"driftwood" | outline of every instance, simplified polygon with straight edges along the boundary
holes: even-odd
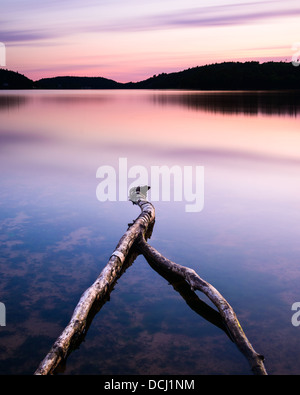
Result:
[[[181,276],[170,270],[167,270],[156,263],[148,257],[144,256],[151,267],[156,272],[167,281],[170,286],[171,284],[175,291],[179,293],[189,307],[196,313],[210,323],[222,330],[232,342],[233,340],[230,333],[224,322],[222,317],[218,311],[199,298],[195,291],[191,289],[191,287],[185,279]],[[134,250],[138,250],[137,245]],[[140,250],[140,254],[142,253]]]
[[[220,314],[232,340],[247,359],[254,374],[259,375],[266,375],[267,373],[264,364],[264,357],[256,352],[247,338],[241,326],[233,309],[223,296],[212,285],[201,278],[194,270],[175,263],[166,258],[146,242],[142,234],[140,234],[136,243],[139,250],[145,257],[148,260],[155,266],[155,265],[168,272],[174,273],[183,278],[190,286],[192,290],[198,290],[205,294],[214,304],[217,308]]]
[[[67,326],[55,342],[49,352],[36,370],[35,375],[44,375],[53,374],[56,368],[64,362],[69,354],[84,337],[93,317],[109,297],[111,291],[116,281],[139,253],[143,254],[150,265],[165,278],[169,279],[173,277],[181,278],[189,287],[191,291],[188,298],[182,294],[182,286],[172,285],[183,296],[191,308],[222,329],[237,346],[247,359],[254,374],[259,375],[266,375],[267,373],[263,363],[264,357],[256,352],[247,338],[231,306],[224,298],[211,284],[200,278],[194,270],[174,263],[163,256],[145,241],[151,233],[155,220],[155,210],[152,204],[147,201],[146,196],[149,187],[137,187],[130,190],[129,200],[140,207],[141,213],[138,217],[130,226],[120,240],[116,248],[105,267],[93,284],[84,292],[79,301]],[[195,295],[194,290],[198,290],[205,294],[214,304],[217,308],[219,313],[208,306],[203,307],[203,302]],[[199,303],[202,307],[199,313]]]
[[[79,339],[85,332],[88,324],[87,321],[89,313],[96,302],[106,297],[110,292],[110,288],[122,270],[125,260],[129,253],[130,249],[134,242],[141,233],[145,234],[149,226],[152,226],[155,219],[155,211],[153,205],[146,201],[143,194],[137,191],[134,202],[140,206],[142,212],[121,238],[115,250],[112,254],[107,264],[95,281],[83,294],[80,299],[67,326],[55,342],[51,349],[39,366],[34,375],[45,375],[52,374],[59,364],[66,359],[69,353],[74,347]]]

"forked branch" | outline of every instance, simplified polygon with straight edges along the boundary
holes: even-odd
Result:
[[[52,374],[61,362],[65,360],[80,338],[84,337],[89,324],[88,317],[96,303],[108,297],[113,285],[124,269],[126,259],[129,255],[131,247],[136,248],[149,261],[154,265],[165,271],[174,273],[184,279],[190,286],[192,290],[198,290],[204,293],[216,306],[232,339],[249,362],[253,373],[259,375],[267,375],[263,362],[264,358],[253,349],[242,328],[233,309],[221,294],[210,284],[204,280],[192,269],[176,264],[163,256],[146,242],[145,236],[152,229],[155,219],[155,211],[153,205],[147,201],[146,196],[149,186],[132,188],[130,192],[130,200],[135,204],[139,205],[141,213],[138,217],[129,227],[120,240],[116,248],[105,267],[93,284],[83,293],[74,311],[69,323],[55,342],[49,352],[39,366],[35,373],[37,375],[45,375]]]
[[[264,364],[264,357],[256,352],[247,338],[241,326],[233,309],[224,297],[220,294],[218,290],[209,283],[202,279],[194,270],[175,263],[161,255],[158,251],[147,243],[141,233],[136,242],[137,247],[147,260],[151,260],[151,263],[165,271],[175,273],[184,279],[190,286],[192,290],[198,290],[205,294],[213,303],[217,308],[229,332],[232,339],[248,361],[254,374],[259,375],[266,375],[267,373]]]

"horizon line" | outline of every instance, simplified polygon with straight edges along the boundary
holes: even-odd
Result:
[[[227,61],[212,63],[207,64],[199,66],[200,65],[190,67],[188,68],[177,71],[173,71],[168,73],[166,72],[162,72],[158,74],[155,74],[144,79],[140,81],[134,82],[131,81],[127,82],[121,82],[102,76],[90,76],[68,75],[59,75],[52,77],[45,77],[35,80],[33,80],[25,75],[17,71],[6,68],[2,66],[0,69],[1,70],[11,71],[21,75],[27,78],[33,82],[37,82],[45,79],[64,78],[68,77],[71,78],[101,78],[115,82],[124,85],[132,83],[133,84],[148,80],[148,79],[159,76],[164,74],[168,75],[183,72],[191,69],[198,68],[222,64],[227,63],[238,63],[242,64],[251,63],[257,63],[261,65],[269,63],[284,63],[293,65],[291,61],[284,61],[282,60],[278,61],[274,61],[270,60],[270,61],[261,62],[257,60],[248,60],[244,61]]]

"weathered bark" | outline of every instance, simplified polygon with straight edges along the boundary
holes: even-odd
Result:
[[[154,248],[149,245],[141,233],[136,242],[137,247],[147,260],[151,260],[151,262],[166,271],[175,273],[185,279],[190,286],[192,290],[198,290],[205,294],[214,304],[217,308],[229,332],[232,339],[248,361],[254,374],[259,375],[266,375],[267,373],[263,361],[264,361],[264,357],[256,352],[247,338],[241,326],[233,309],[223,296],[209,283],[204,280],[192,269],[182,266],[171,261],[163,256]]]
[[[130,190],[130,200],[139,206],[142,212],[134,222],[130,224],[128,229],[120,240],[116,248],[105,267],[93,284],[84,292],[79,301],[67,326],[55,342],[51,349],[39,366],[35,373],[37,375],[45,375],[52,374],[55,370],[67,357],[85,335],[92,318],[108,298],[113,286],[126,267],[126,258],[130,257],[130,253],[134,255],[138,250],[154,266],[169,273],[173,273],[185,280],[190,285],[191,291],[198,290],[204,293],[214,304],[218,309],[223,322],[214,314],[207,311],[205,315],[210,315],[210,321],[224,330],[236,344],[240,350],[247,358],[254,374],[267,375],[263,362],[264,358],[255,351],[243,331],[233,309],[220,293],[210,284],[199,277],[194,270],[174,263],[163,256],[145,241],[151,232],[155,219],[155,211],[153,205],[146,200],[146,193],[149,187],[137,187]],[[194,299],[190,307],[197,309]]]
[[[88,325],[87,320],[89,314],[96,302],[103,299],[109,295],[112,285],[120,274],[124,265],[125,260],[134,242],[140,234],[144,235],[153,224],[155,219],[155,211],[153,205],[146,201],[145,196],[138,192],[130,199],[136,204],[138,204],[142,211],[138,218],[130,226],[120,240],[115,250],[112,254],[107,264],[95,281],[82,295],[74,311],[69,323],[55,342],[51,349],[34,373],[36,375],[45,375],[52,374],[57,366],[65,359],[76,344],[79,338],[83,336]]]
[[[163,268],[152,260],[145,256],[145,257],[151,268],[167,281],[169,285],[172,285],[173,289],[180,294],[190,308],[196,313],[210,323],[224,331],[231,341],[234,341],[224,322],[222,317],[218,311],[199,298],[197,294],[191,288],[187,281],[181,276],[164,268]],[[135,250],[142,254],[142,251],[135,247]]]

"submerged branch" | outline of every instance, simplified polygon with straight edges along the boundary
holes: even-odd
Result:
[[[217,308],[230,334],[230,336],[240,350],[247,359],[254,374],[259,375],[266,375],[267,373],[263,363],[264,357],[256,352],[247,338],[241,326],[233,309],[223,296],[209,283],[204,280],[192,269],[182,266],[171,261],[163,256],[154,248],[149,245],[141,234],[136,242],[138,250],[145,256],[145,258],[164,270],[168,272],[174,273],[185,279],[190,286],[192,290],[198,290],[205,294],[214,304]]]
[[[50,350],[35,372],[35,375],[45,375],[52,374],[58,365],[65,360],[68,355],[72,350],[78,341],[85,333],[88,325],[88,318],[89,314],[96,302],[105,299],[110,292],[113,284],[122,271],[125,261],[134,242],[140,234],[144,235],[153,224],[155,219],[155,211],[153,205],[148,202],[142,194],[137,191],[135,198],[134,203],[139,205],[142,212],[121,238],[115,250],[112,254],[107,264],[93,284],[83,293],[74,311],[69,323],[55,342]]]
[[[149,186],[132,188],[130,192],[130,200],[135,204],[139,205],[141,213],[138,217],[129,227],[122,237],[107,264],[93,284],[83,293],[74,311],[69,323],[55,342],[49,352],[36,370],[35,375],[44,375],[53,374],[56,368],[64,362],[69,354],[84,337],[93,318],[108,298],[116,281],[133,261],[138,252],[142,253],[152,267],[159,272],[165,272],[164,278],[170,278],[170,275],[183,279],[192,291],[198,290],[205,294],[214,304],[217,308],[219,313],[208,307],[200,309],[199,299],[194,292],[187,297],[182,295],[190,306],[192,308],[213,323],[223,329],[248,360],[254,374],[261,375],[267,375],[263,362],[264,358],[255,351],[244,333],[233,309],[220,293],[210,284],[204,280],[192,269],[176,264],[165,257],[147,243],[146,239],[151,235],[155,219],[155,210],[152,204],[145,199]],[[174,288],[183,295],[183,289],[174,284]]]
[[[227,328],[223,321],[222,317],[218,311],[211,307],[205,302],[199,298],[197,294],[192,290],[190,286],[183,277],[171,271],[167,271],[155,262],[147,257],[145,257],[151,268],[155,271],[162,277],[173,287],[176,292],[178,292],[192,310],[206,320],[215,326],[224,331],[231,341],[235,341],[231,337],[230,333]],[[139,250],[139,254],[143,254],[141,250]]]

